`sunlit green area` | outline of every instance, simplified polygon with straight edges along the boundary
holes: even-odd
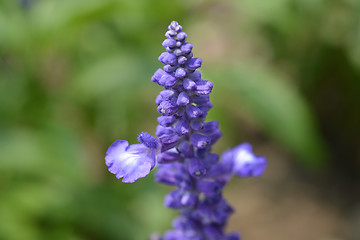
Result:
[[[302,171],[336,173],[341,183],[343,174],[350,179],[360,176],[360,2],[356,0],[333,1],[317,0],[243,0],[213,1],[111,0],[0,0],[0,240],[81,240],[85,239],[98,240],[143,240],[153,232],[162,232],[170,227],[174,212],[164,208],[162,199],[170,189],[154,183],[152,176],[140,180],[135,184],[123,184],[107,171],[104,161],[106,149],[115,139],[125,139],[132,143],[136,142],[137,134],[144,130],[154,135],[158,115],[154,101],[161,88],[150,81],[151,75],[162,65],[156,60],[163,50],[162,43],[167,26],[171,20],[177,20],[189,35],[188,41],[194,43],[194,55],[203,59],[202,78],[215,82],[211,100],[215,104],[209,115],[210,120],[218,120],[224,136],[214,150],[219,153],[244,141],[261,144],[272,144],[281,149]]]

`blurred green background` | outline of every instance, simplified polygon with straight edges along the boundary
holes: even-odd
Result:
[[[225,194],[240,213],[230,220],[230,229],[244,232],[245,239],[299,239],[320,240],[341,239],[360,240],[360,78],[360,2],[356,0],[209,0],[135,0],[0,0],[0,240],[36,240],[41,239],[86,240],[142,240],[153,232],[161,232],[170,227],[174,212],[163,208],[163,197],[170,189],[153,182],[153,175],[140,180],[135,184],[123,184],[107,171],[104,161],[106,149],[115,139],[126,139],[135,144],[137,134],[144,130],[154,134],[158,114],[154,100],[161,88],[149,80],[161,63],[156,60],[163,50],[162,43],[167,26],[173,20],[177,20],[189,35],[188,41],[194,44],[194,55],[203,59],[203,78],[215,82],[211,99],[215,106],[209,113],[209,120],[218,120],[224,136],[213,150],[219,153],[244,141],[254,143],[256,153],[266,155],[269,161],[268,171],[263,178],[233,182]],[[300,218],[294,211],[300,207],[315,210]],[[289,207],[285,209],[276,208],[283,199],[288,199]],[[268,200],[263,204],[256,204],[259,198]],[[315,218],[311,226],[301,225]],[[330,218],[328,214],[332,214],[333,222],[322,221]],[[246,209],[263,209],[255,213]],[[264,220],[258,216],[271,216]],[[307,198],[300,202],[298,196]]]

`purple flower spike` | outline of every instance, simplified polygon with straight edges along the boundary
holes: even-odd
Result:
[[[251,177],[249,176],[257,177],[263,174],[266,168],[267,164],[267,162],[265,158],[261,156],[258,157],[253,154],[251,145],[247,143],[244,143],[233,149],[233,172],[237,175],[241,177]]]
[[[139,144],[129,145],[127,141],[121,140],[117,140],[109,147],[106,154],[105,161],[111,173],[115,174],[118,179],[123,178],[122,182],[128,183],[132,183],[140,178],[144,177],[150,173],[151,169],[155,166],[155,162],[156,150],[152,148],[147,148],[144,144]]]
[[[155,101],[158,112],[162,115],[157,118],[159,124],[155,131],[156,138],[145,132],[140,133],[138,140],[142,143],[129,146],[128,141],[118,140],[109,147],[105,158],[106,164],[111,172],[118,178],[123,178],[123,182],[133,182],[140,178],[146,176],[156,164],[158,169],[155,175],[155,180],[160,183],[177,187],[165,199],[165,206],[179,210],[179,215],[172,224],[173,229],[161,235],[151,235],[150,240],[240,240],[240,236],[236,233],[227,234],[225,231],[226,223],[233,210],[223,198],[222,191],[234,174],[241,177],[259,176],[264,172],[267,163],[265,157],[254,156],[250,144],[243,144],[225,152],[219,161],[219,155],[211,152],[213,146],[222,135],[217,121],[206,122],[206,116],[213,105],[210,100],[210,94],[213,88],[213,83],[202,79],[201,71],[196,70],[202,66],[202,59],[193,57],[193,44],[186,42],[187,34],[182,31],[182,27],[177,21],[172,21],[165,34],[166,38],[162,44],[166,51],[159,56],[158,60],[165,65],[154,73],[151,80],[166,89],[158,94]]]

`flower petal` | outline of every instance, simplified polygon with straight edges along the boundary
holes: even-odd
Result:
[[[249,177],[251,176],[256,177],[260,176],[264,172],[267,165],[267,162],[265,158],[261,156],[257,156],[252,152],[252,148],[250,144],[246,143],[244,143],[233,149],[233,159],[234,163],[233,168],[233,172],[237,175],[241,177]]]
[[[130,183],[134,182],[138,179],[144,177],[149,174],[149,173],[155,164],[155,150],[148,148],[142,144],[135,144],[129,146],[127,141],[121,140],[117,140],[110,146],[107,152],[106,158],[106,163],[111,173],[115,174],[118,179],[123,178],[122,182]]]
[[[106,153],[105,162],[108,167],[109,167],[114,163],[114,159],[115,161],[117,155],[125,151],[126,147],[128,147],[129,144],[128,141],[124,140],[116,140],[108,149]]]

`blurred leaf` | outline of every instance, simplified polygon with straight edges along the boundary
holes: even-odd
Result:
[[[55,180],[59,178],[67,177],[67,183],[73,185],[81,182],[84,178],[81,170],[81,165],[79,159],[81,148],[80,144],[76,144],[74,137],[63,129],[52,129],[50,128],[45,131],[36,131],[23,128],[21,129],[13,129],[1,130],[0,141],[0,172],[10,172],[25,176],[30,175]]]
[[[323,143],[317,131],[315,121],[307,104],[298,92],[295,87],[285,82],[283,78],[275,74],[267,69],[253,65],[245,65],[241,62],[240,66],[224,69],[218,69],[215,71],[209,70],[211,79],[222,79],[222,84],[226,85],[230,91],[234,91],[239,100],[245,104],[268,133],[299,156],[303,162],[309,166],[321,166],[325,160],[325,155]],[[234,111],[236,111],[236,100],[231,105]]]
[[[91,22],[110,15],[116,12],[119,1],[111,0],[104,1],[84,0],[73,1],[65,0],[63,1],[41,1],[37,4],[35,4],[33,10],[31,8],[33,29],[37,31],[39,35],[51,37],[55,34],[63,33],[72,28],[83,25],[87,25]]]
[[[136,59],[125,53],[119,53],[107,57],[104,59],[98,59],[83,69],[80,69],[77,74],[71,82],[69,88],[71,95],[78,99],[87,100],[104,96],[117,90],[126,90],[125,86],[139,80],[139,71],[141,74],[141,68],[136,66],[137,64]]]

